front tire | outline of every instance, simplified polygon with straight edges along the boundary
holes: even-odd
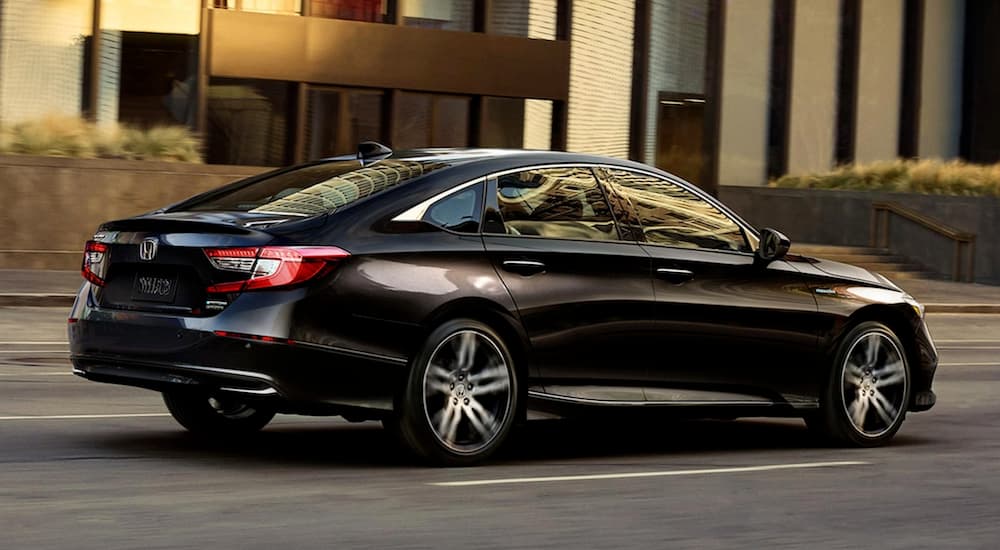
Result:
[[[516,416],[519,386],[511,354],[500,336],[487,325],[470,319],[458,319],[444,323],[431,333],[421,351],[413,361],[406,389],[394,419],[397,435],[407,447],[423,458],[442,465],[467,466],[486,460],[500,447],[510,431]]]
[[[892,438],[902,425],[910,398],[910,369],[903,344],[890,328],[879,322],[867,321],[858,324],[845,335],[833,358],[833,367],[821,401],[821,408],[817,415],[806,420],[809,427],[824,439],[843,445],[859,447],[872,447],[884,444]]]
[[[270,422],[275,415],[274,411],[254,404],[250,404],[230,398],[193,393],[163,393],[163,399],[170,413],[177,422],[193,433],[201,435],[222,436],[243,435],[259,431]]]

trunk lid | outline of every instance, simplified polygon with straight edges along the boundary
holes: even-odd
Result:
[[[135,310],[167,312],[185,315],[211,315],[225,308],[239,293],[211,294],[207,291],[209,286],[248,279],[251,275],[245,271],[221,268],[210,260],[204,250],[214,248],[261,247],[274,240],[274,234],[263,229],[296,220],[295,218],[237,212],[177,212],[160,213],[106,223],[95,234],[94,241],[106,245],[102,275],[104,286],[95,286],[95,298],[101,307]]]

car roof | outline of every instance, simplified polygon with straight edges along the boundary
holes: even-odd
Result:
[[[484,161],[505,161],[513,166],[535,163],[571,163],[604,164],[635,168],[662,173],[662,171],[647,165],[627,160],[599,155],[558,151],[492,148],[423,148],[395,151],[389,158],[401,160],[420,160],[445,162],[453,166]]]

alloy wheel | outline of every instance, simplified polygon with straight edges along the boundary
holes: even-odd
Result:
[[[856,338],[845,357],[842,373],[842,395],[847,418],[858,434],[871,438],[876,438],[890,431],[904,412],[908,386],[907,371],[904,356],[894,340],[883,331],[873,330],[861,334]]]
[[[423,379],[423,399],[426,419],[439,442],[453,452],[461,454],[474,454],[487,447],[503,429],[511,412],[512,396],[512,379],[509,367],[499,346],[486,334],[476,330],[466,329],[453,333],[440,342],[431,355]]]

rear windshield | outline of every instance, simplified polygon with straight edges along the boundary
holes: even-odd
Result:
[[[357,160],[332,162],[298,168],[277,174],[208,198],[201,202],[184,206],[183,210],[198,211],[236,211],[253,213],[310,216],[329,213],[391,187],[416,178],[449,165],[438,161],[416,160],[384,160],[362,168]]]

